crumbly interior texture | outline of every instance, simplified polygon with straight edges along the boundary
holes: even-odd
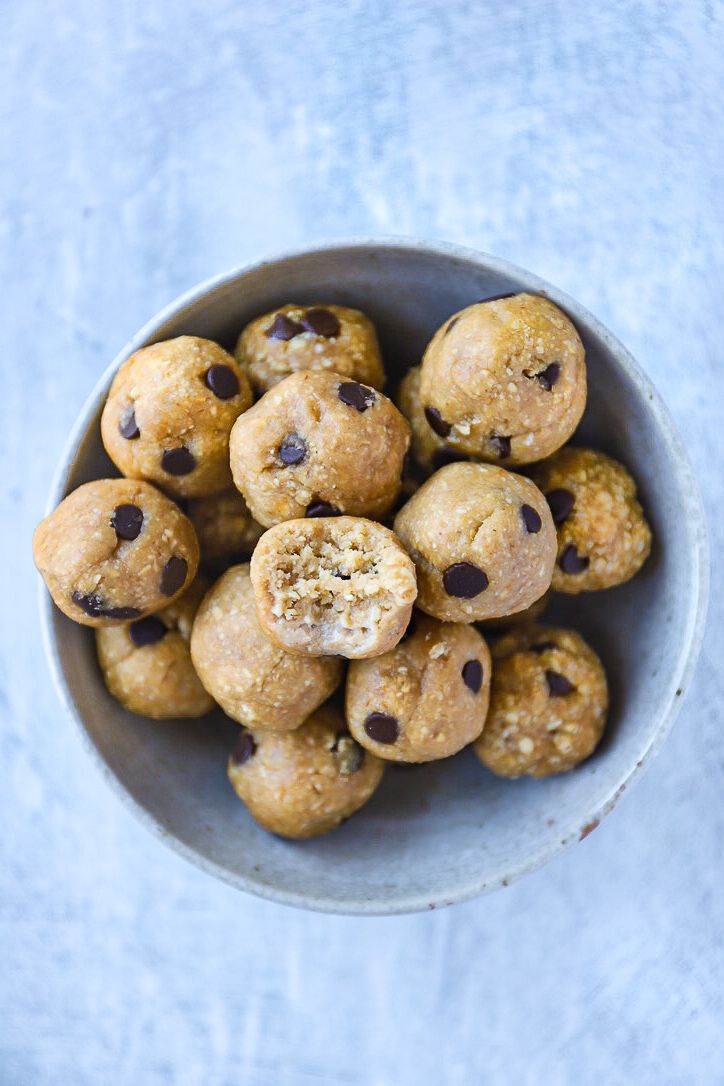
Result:
[[[475,752],[486,767],[499,776],[513,778],[525,775],[538,778],[571,770],[591,754],[600,740],[604,729],[608,704],[606,676],[600,660],[579,634],[571,630],[547,626],[534,625],[510,633],[492,644],[493,674],[489,712],[482,734],[475,744]]]
[[[626,582],[640,570],[651,550],[651,532],[636,494],[636,483],[623,464],[593,449],[568,447],[534,468],[532,476],[544,494],[553,494],[552,502],[561,491],[569,495],[559,517],[570,506],[570,512],[557,523],[558,553],[552,582],[554,590],[569,594],[604,589]]]
[[[304,370],[332,371],[380,390],[384,383],[384,371],[377,336],[372,322],[360,311],[347,307],[331,305],[303,305],[288,303],[250,322],[241,333],[236,348],[236,359],[247,373],[256,393],[261,395],[292,373]],[[335,318],[339,328],[335,335],[321,335],[304,326],[306,313],[321,308]],[[290,332],[296,331],[289,339],[267,334],[280,316],[291,322]]]
[[[385,764],[369,752],[358,746],[348,733],[341,713],[326,705],[310,716],[302,726],[291,732],[246,733],[241,737],[237,751],[229,760],[228,775],[234,789],[253,817],[262,827],[276,834],[293,839],[311,838],[332,830],[366,803],[379,785]]]
[[[336,657],[294,656],[269,639],[259,624],[248,564],[240,564],[226,571],[207,594],[195,618],[191,641],[191,655],[200,679],[209,693],[232,719],[256,731],[269,730],[287,731],[296,728],[333,693],[343,677],[343,661]]]
[[[231,433],[230,458],[233,479],[257,521],[268,527],[281,521],[306,516],[309,509],[323,502],[338,512],[381,519],[393,506],[400,491],[403,462],[409,446],[410,430],[406,420],[388,398],[368,386],[353,385],[351,398],[349,381],[337,373],[303,371],[292,375],[265,394],[253,408],[239,417]]]
[[[220,494],[192,500],[188,505],[188,513],[197,533],[203,565],[211,571],[221,572],[231,564],[249,558],[264,529],[253,518],[241,494],[234,488]]]
[[[82,624],[96,627],[116,625],[166,607],[190,584],[196,574],[199,558],[198,544],[193,526],[177,505],[148,483],[126,479],[106,479],[84,484],[67,496],[54,511],[38,525],[33,538],[33,558],[57,606],[69,617]],[[117,508],[132,505],[142,518],[140,530],[135,539],[121,539],[112,525]],[[178,584],[171,593],[165,570],[170,561],[183,572],[171,581]],[[73,598],[86,600],[86,609]]]
[[[535,462],[551,454],[568,440],[581,418],[586,402],[585,350],[574,326],[562,311],[542,297],[522,293],[508,298],[477,303],[453,315],[436,333],[425,351],[421,368],[420,395],[423,409],[434,410],[438,433],[442,428],[446,444],[457,452],[481,460],[511,464]]]
[[[397,643],[407,627],[416,594],[415,567],[393,532],[364,518],[344,517],[286,521],[268,530],[258,544],[251,561],[251,573],[260,624],[272,638],[289,651],[314,655],[337,654],[351,658],[381,655]]]
[[[136,714],[156,719],[197,718],[207,713],[214,707],[214,701],[201,684],[191,661],[189,644],[193,619],[207,586],[203,578],[197,577],[193,584],[177,601],[154,616],[165,629],[163,634],[157,626],[151,643],[137,645],[133,639],[133,624],[97,629],[95,635],[99,662],[108,691],[126,708]]]
[[[220,492],[232,486],[229,462],[229,435],[235,419],[252,404],[252,395],[247,376],[232,356],[215,343],[198,337],[183,336],[155,344],[135,352],[120,368],[112,384],[101,419],[101,432],[104,445],[111,459],[125,476],[152,481],[173,497],[196,497]],[[207,376],[214,366],[230,372],[238,391],[227,398],[220,398],[207,384]],[[123,432],[135,434],[129,421],[132,417],[137,431],[136,436],[126,437]]]
[[[478,737],[483,728],[488,706],[491,669],[490,653],[484,640],[472,626],[439,622],[415,611],[412,622],[413,632],[388,653],[374,659],[354,661],[350,665],[346,689],[346,714],[351,733],[358,742],[382,758],[400,762],[423,762],[451,756]],[[381,713],[384,717],[381,736],[374,726]]]
[[[555,530],[548,505],[538,488],[526,478],[490,465],[457,462],[442,468],[423,484],[395,518],[394,529],[416,564],[419,593],[417,607],[442,621],[469,622],[501,617],[524,610],[541,597],[550,586],[556,550]],[[450,570],[463,565],[482,571],[488,584],[473,596],[458,595],[449,584]],[[526,512],[534,532],[526,526]]]

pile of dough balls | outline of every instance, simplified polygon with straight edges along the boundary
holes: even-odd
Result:
[[[128,711],[156,720],[202,717],[217,706],[240,727],[226,770],[234,790],[261,827],[299,840],[328,832],[360,809],[375,793],[388,763],[420,763],[452,757],[469,745],[486,768],[502,777],[542,777],[571,770],[593,753],[604,731],[609,697],[604,668],[590,645],[574,630],[539,623],[554,593],[594,592],[624,583],[640,570],[651,549],[651,533],[627,468],[600,451],[566,445],[581,419],[587,398],[585,349],[570,318],[544,297],[518,293],[477,302],[448,317],[390,399],[376,331],[366,314],[333,304],[286,304],[253,320],[241,331],[234,356],[209,340],[187,335],[141,348],[120,367],[100,418],[103,444],[122,477],[96,480],[75,488],[35,530],[34,558],[56,605],[72,620],[95,628],[99,664],[109,691]]]

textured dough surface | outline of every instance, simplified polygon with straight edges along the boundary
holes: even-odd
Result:
[[[400,410],[409,423],[411,431],[411,452],[416,462],[425,472],[429,473],[449,463],[467,459],[465,454],[454,449],[440,436],[430,426],[425,415],[421,399],[420,387],[421,381],[421,366],[415,366],[409,370],[398,386],[395,400]]]
[[[233,563],[249,558],[264,529],[253,518],[242,496],[236,489],[232,488],[222,493],[192,500],[188,504],[188,515],[196,530],[203,565],[211,570],[219,572]]]

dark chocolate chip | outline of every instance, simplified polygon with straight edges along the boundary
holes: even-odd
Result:
[[[503,459],[509,457],[511,452],[511,438],[507,436],[492,434],[489,439],[490,444],[492,445],[500,459]]]
[[[537,534],[540,530],[542,526],[541,517],[535,508],[527,504],[521,505],[521,515],[526,529],[529,534]]]
[[[132,541],[136,539],[142,530],[144,518],[142,510],[134,504],[123,504],[116,507],[111,518],[111,525],[115,530],[117,537],[123,540]]]
[[[463,681],[468,688],[475,694],[479,692],[482,684],[483,674],[483,669],[481,664],[477,659],[473,659],[466,662],[463,667],[461,672]]]
[[[292,433],[283,439],[279,447],[278,452],[279,458],[285,466],[291,466],[299,464],[305,459],[308,450],[306,442],[297,433]]]
[[[338,318],[330,310],[320,307],[314,307],[309,309],[303,314],[301,321],[304,328],[308,331],[326,338],[331,338],[337,336],[340,331],[340,324]]]
[[[559,559],[559,566],[565,573],[572,574],[578,574],[584,571],[588,568],[590,560],[588,556],[579,555],[574,544],[568,544],[564,549]]]
[[[131,624],[128,631],[130,639],[136,647],[143,647],[153,645],[162,639],[167,631],[166,625],[157,617],[152,615],[135,622]]]
[[[342,580],[349,581],[351,578],[351,574],[345,574],[337,569],[332,572],[334,577]]]
[[[567,489],[557,488],[552,490],[545,495],[547,501],[555,524],[560,524],[564,522],[572,512],[574,505],[574,494]]]
[[[75,591],[72,595],[72,601],[91,617],[105,617],[120,620],[126,620],[138,618],[141,614],[140,610],[134,607],[108,607],[102,597],[97,594],[85,594]]]
[[[251,733],[244,730],[237,741],[231,755],[231,760],[234,765],[242,765],[251,759],[256,750],[256,743]]]
[[[172,556],[167,562],[162,572],[160,583],[160,589],[163,595],[168,596],[174,595],[184,584],[188,570],[188,563],[184,558],[177,556]]]
[[[376,742],[387,745],[395,743],[399,735],[399,725],[397,720],[392,716],[388,714],[380,712],[372,712],[367,717],[364,723],[365,732],[370,738]]]
[[[134,440],[140,437],[140,431],[137,425],[135,414],[135,410],[131,408],[130,412],[121,418],[119,422],[119,431],[122,437],[128,440]]]
[[[363,412],[375,402],[376,396],[375,391],[367,387],[356,382],[344,382],[339,386],[338,393],[339,399],[346,405],[355,408],[359,413]]]
[[[557,648],[557,645],[551,641],[544,642],[541,642],[534,645],[530,646],[529,651],[539,655],[549,650]]]
[[[451,433],[452,426],[443,419],[438,409],[428,406],[424,410],[425,418],[432,429],[439,437],[446,438]]]
[[[549,691],[550,696],[565,696],[573,692],[575,688],[571,682],[566,677],[559,673],[551,670],[545,670],[545,676]]]
[[[164,471],[171,475],[178,476],[183,476],[188,474],[193,471],[196,465],[196,461],[189,449],[184,446],[181,446],[176,448],[164,450],[161,459],[161,466]]]
[[[266,337],[287,341],[304,332],[304,327],[299,323],[289,318],[283,314],[277,314],[272,324],[266,329]]]
[[[306,518],[327,517],[336,516],[340,515],[340,511],[330,504],[324,501],[317,501],[309,504],[305,514]]]
[[[542,371],[535,374],[535,377],[543,389],[550,391],[559,379],[560,373],[560,364],[555,362],[550,364],[547,368]]]
[[[352,737],[346,730],[338,734],[332,747],[332,752],[337,755],[337,760],[339,771],[342,775],[349,775],[359,770],[364,762],[365,751]]]
[[[451,332],[456,325],[460,319],[460,316],[455,316],[448,324],[444,334],[446,336]]]
[[[435,451],[432,457],[432,465],[435,470],[452,463],[467,461],[468,457],[454,450],[447,447],[443,447]]]
[[[205,383],[218,399],[225,400],[231,399],[239,393],[239,382],[237,376],[229,366],[218,364],[211,367],[205,374]]]
[[[448,595],[459,598],[472,599],[488,588],[489,580],[485,572],[473,564],[466,562],[460,562],[450,566],[443,572],[443,585]]]

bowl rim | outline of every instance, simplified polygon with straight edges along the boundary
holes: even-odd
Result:
[[[54,631],[55,606],[38,574],[38,590],[42,638],[54,685],[64,710],[74,723],[83,745],[103,777],[131,813],[160,840],[200,869],[239,889],[267,900],[318,912],[348,915],[393,915],[427,910],[469,900],[505,886],[542,867],[571,844],[586,837],[614,807],[629,784],[638,778],[660,749],[680,709],[698,657],[706,619],[709,584],[709,555],[706,520],[700,490],[684,445],[670,412],[653,383],[618,339],[580,303],[540,277],[504,259],[455,243],[391,235],[341,237],[314,243],[246,262],[194,285],[157,311],[124,345],[98,379],[81,408],[62,449],[52,480],[45,511],[48,515],[66,494],[68,480],[77,460],[80,445],[118,367],[173,317],[219,290],[266,266],[340,250],[398,250],[455,259],[524,283],[527,289],[543,293],[562,308],[585,330],[589,330],[602,340],[626,375],[646,396],[648,407],[679,471],[678,491],[683,494],[694,546],[690,558],[695,591],[690,599],[676,667],[675,691],[634,764],[612,782],[606,800],[594,804],[580,818],[580,825],[552,838],[523,861],[489,879],[475,874],[446,893],[401,893],[392,898],[337,898],[281,889],[250,877],[235,874],[174,835],[129,792],[92,741],[65,676]]]

